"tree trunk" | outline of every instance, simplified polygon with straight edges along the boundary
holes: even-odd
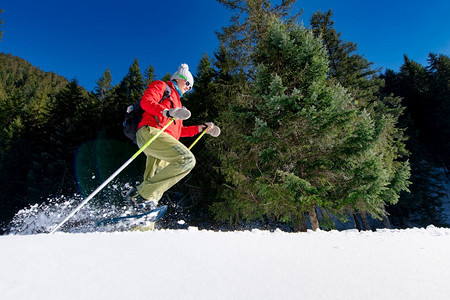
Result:
[[[382,218],[382,222],[384,227],[388,229],[391,229],[392,227],[391,223],[389,219],[388,215],[384,215]]]
[[[313,231],[317,231],[315,230],[319,229],[319,223],[317,215],[315,208],[316,207],[311,207],[309,211],[308,212],[309,217],[311,226]]]
[[[371,227],[368,220],[367,215],[368,214],[364,213],[360,212],[359,215],[361,219],[364,231],[365,230],[371,230]]]
[[[391,229],[392,227],[391,223],[389,219],[388,213],[387,212],[385,207],[384,209],[384,214],[382,218],[382,221],[384,228]]]
[[[294,218],[294,232],[307,232],[307,226],[306,219],[304,215],[305,214],[300,214],[304,217]]]
[[[407,218],[407,213],[406,209],[403,209],[400,207],[397,208],[398,213],[400,226],[402,229],[406,229],[410,227],[409,226]]]
[[[355,229],[356,229],[360,231],[362,230],[362,227],[359,221],[359,219],[356,213],[351,213],[351,215],[355,225]]]

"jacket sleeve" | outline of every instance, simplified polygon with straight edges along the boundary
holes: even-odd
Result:
[[[185,126],[181,128],[181,137],[192,137],[199,133],[198,125],[196,126]]]
[[[143,110],[153,115],[162,116],[162,112],[166,107],[159,103],[163,96],[167,84],[162,81],[154,81],[149,85],[144,94],[141,100],[141,106]]]

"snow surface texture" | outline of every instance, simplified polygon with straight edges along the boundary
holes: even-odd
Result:
[[[390,230],[381,228],[375,232],[361,232],[350,230],[325,232],[289,233],[278,230],[274,232],[257,230],[228,232],[205,231],[190,226],[188,205],[174,195],[170,195],[169,215],[160,222],[162,228],[173,228],[148,232],[129,232],[119,226],[95,226],[97,220],[131,213],[121,201],[114,201],[114,196],[127,190],[129,186],[117,183],[108,187],[105,192],[87,205],[54,235],[46,234],[76,207],[83,200],[80,195],[60,196],[40,205],[33,205],[18,212],[7,228],[8,235],[0,236],[0,255],[2,259],[0,277],[0,299],[232,299],[450,299],[450,229],[429,226],[425,229]]]
[[[450,291],[450,229],[431,227],[424,229],[392,230],[379,230],[375,232],[342,231],[297,233],[258,231],[224,232],[200,231],[193,227],[183,230],[160,230],[152,232],[127,232],[74,234],[66,233],[27,235],[10,235],[0,236],[0,255],[2,259],[0,278],[0,299],[279,299],[449,299]]]

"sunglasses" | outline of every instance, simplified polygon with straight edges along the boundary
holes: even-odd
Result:
[[[185,86],[189,88],[187,89],[190,90],[192,89],[192,87],[189,81],[185,81]]]

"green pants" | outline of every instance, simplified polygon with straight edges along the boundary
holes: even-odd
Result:
[[[157,202],[159,201],[165,191],[169,189],[189,173],[194,167],[196,162],[193,153],[183,144],[167,133],[163,132],[160,136],[151,143],[144,151],[147,158],[143,181],[137,188],[138,192],[143,198]],[[152,137],[160,130],[149,126],[144,126],[137,131],[137,143],[140,148]]]

